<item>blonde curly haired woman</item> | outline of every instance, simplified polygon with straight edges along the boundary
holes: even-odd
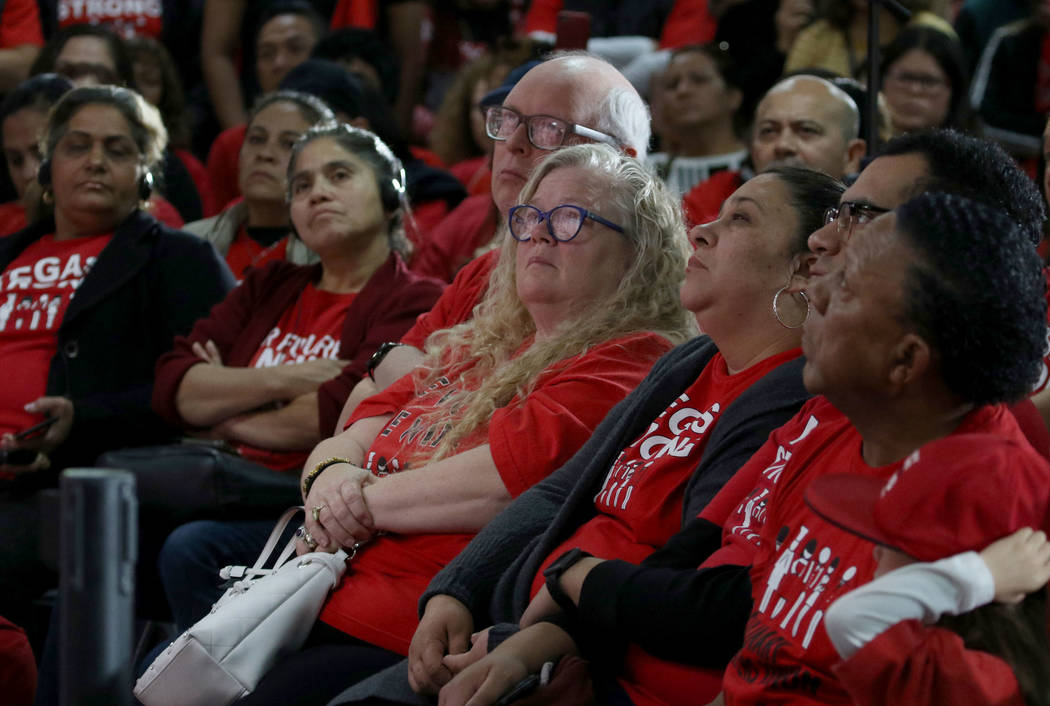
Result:
[[[304,467],[303,484],[308,517],[299,542],[300,552],[361,544],[347,580],[330,596],[307,649],[283,662],[248,700],[283,703],[289,689],[301,703],[324,703],[348,683],[406,655],[416,623],[416,601],[429,581],[502,508],[573,455],[612,406],[634,388],[659,356],[696,330],[678,298],[688,246],[677,203],[641,163],[604,145],[579,145],[555,152],[535,170],[510,213],[499,262],[473,320],[430,336],[423,366],[357,407],[344,432],[319,444]]]

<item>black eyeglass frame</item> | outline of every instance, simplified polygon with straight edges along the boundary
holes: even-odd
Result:
[[[856,225],[869,222],[878,216],[892,210],[864,202],[850,201],[845,201],[836,206],[830,207],[824,211],[823,222],[826,226],[834,221],[841,232],[852,233]]]

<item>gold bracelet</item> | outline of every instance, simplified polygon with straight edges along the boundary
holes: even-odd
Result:
[[[352,460],[341,457],[332,457],[319,462],[304,478],[302,484],[302,497],[305,500],[318,476],[330,466],[343,463],[352,465]]]

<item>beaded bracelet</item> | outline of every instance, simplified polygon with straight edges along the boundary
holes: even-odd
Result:
[[[302,496],[304,500],[308,497],[309,492],[319,475],[330,466],[343,463],[352,465],[352,460],[341,457],[331,457],[320,462],[303,478],[302,485]]]

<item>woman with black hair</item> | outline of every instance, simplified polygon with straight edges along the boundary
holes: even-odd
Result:
[[[883,52],[881,65],[882,77],[882,91],[891,117],[894,134],[926,129],[951,128],[964,130],[972,126],[968,103],[969,83],[960,46],[956,39],[937,30],[920,26],[906,27]]]
[[[36,178],[41,160],[39,142],[46,123],[48,110],[60,97],[73,88],[73,84],[65,77],[50,73],[38,75],[25,81],[8,94],[0,106],[0,144],[9,177],[19,199],[0,205],[0,235],[10,234],[24,228],[29,219],[33,219],[42,194]]]
[[[737,115],[743,99],[742,87],[731,56],[714,44],[685,46],[672,52],[667,67],[654,81],[652,93],[653,121],[661,151],[650,155],[648,161],[673,192],[684,195],[694,186],[719,171],[737,171],[748,156],[748,152],[738,133]]]

